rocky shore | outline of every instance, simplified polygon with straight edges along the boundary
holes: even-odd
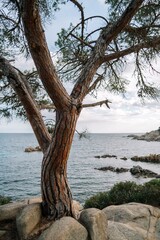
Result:
[[[133,166],[133,167],[129,169],[127,168],[117,168],[110,166],[98,168],[94,168],[97,170],[104,171],[110,171],[114,172],[119,173],[129,172],[136,177],[154,178],[160,178],[160,175],[152,171],[147,169],[143,169],[143,168],[137,165],[138,166]]]
[[[125,204],[116,206],[112,205],[101,210],[95,208],[85,209],[83,211],[81,205],[77,202],[73,200],[73,205],[77,214],[76,213],[77,219],[69,217],[64,217],[59,220],[53,221],[48,221],[42,217],[41,208],[41,198],[36,198],[23,201],[11,203],[1,206],[0,207],[0,240],[73,240],[135,240],[139,239],[144,240],[160,240],[160,209],[149,205],[134,203]]]

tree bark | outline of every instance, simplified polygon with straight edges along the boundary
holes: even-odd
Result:
[[[57,118],[54,135],[51,143],[43,159],[42,166],[41,180],[42,200],[43,200],[42,205],[44,215],[49,216],[53,219],[58,219],[64,216],[74,216],[74,209],[72,209],[72,195],[68,184],[67,177],[67,162],[72,142],[79,113],[78,113],[76,108],[73,106],[71,110],[63,111],[57,111]]]

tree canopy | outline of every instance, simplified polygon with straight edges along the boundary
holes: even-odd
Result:
[[[121,77],[123,71],[128,63],[128,56],[132,55],[135,66],[135,73],[137,77],[138,96],[143,97],[157,97],[157,90],[145,77],[145,69],[149,66],[152,70],[156,71],[152,65],[152,61],[159,56],[160,28],[160,21],[159,17],[160,11],[160,1],[143,1],[141,6],[131,20],[119,34],[116,38],[112,39],[104,50],[100,48],[101,62],[88,89],[88,93],[93,94],[100,88],[104,88],[108,91],[119,92],[124,92],[129,81]],[[76,83],[83,68],[93,53],[99,40],[103,36],[107,35],[111,28],[117,28],[116,23],[123,13],[129,1],[118,1],[114,0],[108,1],[103,5],[106,9],[106,16],[93,16],[85,17],[85,3],[81,4],[77,1],[60,1],[38,1],[39,6],[42,17],[43,23],[51,21],[54,16],[55,11],[59,11],[63,4],[67,4],[70,2],[75,5],[79,12],[76,13],[80,15],[80,21],[75,27],[72,23],[68,23],[68,29],[62,29],[58,35],[58,39],[55,44],[57,48],[56,60],[56,68],[61,81],[69,81]],[[1,56],[6,57],[12,61],[20,54],[24,54],[25,57],[30,57],[28,46],[25,37],[24,29],[22,21],[22,1],[5,1],[1,2],[0,19],[0,46]],[[0,101],[1,105],[0,114],[4,117],[10,117],[14,114],[19,117],[26,117],[23,106],[12,88],[4,76],[1,82],[1,94]],[[31,87],[37,102],[43,108],[47,103],[51,104],[37,73],[35,69],[28,71],[27,68],[24,74]],[[98,27],[97,19],[101,20]],[[95,21],[95,27],[92,26]]]

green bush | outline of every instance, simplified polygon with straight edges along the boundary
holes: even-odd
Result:
[[[106,203],[108,205],[110,205],[109,197],[108,196],[108,192],[101,192],[103,193],[99,193],[93,196],[86,200],[85,205],[84,207],[87,208],[95,208],[102,209],[106,207]]]
[[[155,179],[148,182],[143,185],[143,190],[141,194],[143,203],[149,204],[155,206],[160,206],[160,179]]]
[[[117,205],[132,202],[137,202],[151,205],[156,206],[160,206],[160,179],[156,179],[141,185],[139,185],[133,182],[129,182],[129,181],[125,182],[121,182],[117,184],[115,184],[111,190],[107,192],[105,192],[99,193],[86,200],[85,204],[84,205],[85,208],[90,208],[92,207],[102,209],[110,205]]]
[[[5,197],[0,195],[0,205],[3,205],[8,203],[11,202],[11,198],[9,197]]]

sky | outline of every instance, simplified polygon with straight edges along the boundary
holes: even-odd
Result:
[[[137,97],[136,80],[134,74],[133,76],[134,66],[134,65],[131,59],[128,63],[126,68],[122,75],[125,79],[131,80],[131,84],[128,87],[126,95],[115,95],[107,92],[99,91],[97,99],[92,98],[89,96],[85,99],[85,103],[89,103],[103,100],[107,99],[112,102],[109,109],[104,106],[92,108],[83,109],[77,124],[77,130],[82,131],[86,129],[91,133],[141,133],[146,132],[157,129],[160,125],[160,102],[155,100],[150,100],[146,99],[144,103],[142,100]],[[46,35],[48,44],[51,52],[55,52],[54,42],[57,37],[57,32],[59,32],[62,27],[67,27],[69,22],[75,23],[79,22],[80,17],[79,13],[75,7],[74,8],[71,3],[62,7],[61,11],[57,12],[55,16],[53,21],[46,26]],[[18,119],[14,119],[10,122],[7,122],[4,118],[0,122],[0,132],[3,133],[8,132],[27,133],[32,132],[32,130],[29,123],[25,123]],[[104,6],[104,0],[88,0],[84,10],[89,13],[87,15],[98,15],[103,14],[105,17],[107,14],[107,10]],[[26,68],[32,68],[33,64],[31,60],[26,61],[23,57],[19,57],[16,62],[16,66],[22,70]],[[151,73],[149,70],[146,70],[146,77],[148,81],[152,81],[159,85],[160,75]],[[159,58],[155,64],[156,69],[160,71],[160,60]],[[70,85],[65,86],[70,92]],[[49,117],[53,117],[50,114]],[[100,23],[103,25],[103,22]]]

